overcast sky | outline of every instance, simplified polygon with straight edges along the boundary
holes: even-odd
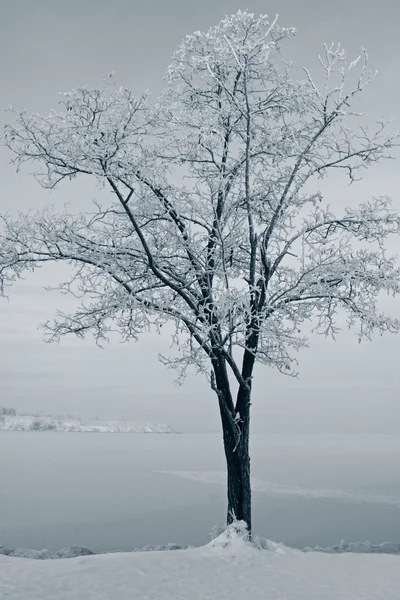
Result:
[[[257,13],[280,14],[280,24],[297,27],[298,33],[286,55],[297,63],[313,67],[324,42],[339,41],[355,57],[362,45],[368,50],[372,67],[380,69],[378,77],[366,91],[361,104],[370,121],[383,116],[399,118],[400,68],[399,4],[397,0],[278,0],[274,2],[221,0],[0,0],[0,108],[10,104],[45,114],[57,105],[57,94],[80,85],[97,85],[103,76],[114,70],[117,82],[139,93],[149,88],[157,95],[170,57],[184,35],[217,23],[225,14],[246,8]],[[71,413],[108,418],[116,417],[169,423],[181,430],[219,430],[216,399],[200,377],[190,377],[182,388],[174,386],[174,372],[166,370],[157,360],[158,351],[168,352],[169,339],[150,335],[144,336],[139,343],[119,344],[116,339],[104,350],[98,349],[92,340],[64,339],[60,345],[46,345],[37,325],[68,304],[67,299],[43,290],[44,285],[57,282],[57,269],[51,268],[27,278],[11,290],[9,301],[0,300],[0,404],[13,406],[20,410]],[[265,368],[257,369],[253,410],[253,426],[256,431],[298,432],[400,432],[400,337],[384,337],[359,346],[353,332],[344,331],[336,343],[319,337],[312,339],[310,348],[299,355],[300,379],[292,380]],[[0,153],[0,210],[14,212],[50,202],[59,205],[70,200],[77,206],[85,204],[99,192],[88,184],[76,183],[64,186],[52,195],[40,188],[26,170],[17,176],[7,162],[10,156],[3,148]],[[333,206],[376,195],[392,195],[400,209],[400,163],[398,159],[372,168],[363,182],[349,189],[344,181],[332,180],[325,188],[327,198]],[[400,299],[384,305],[396,313],[400,307]],[[2,125],[10,117],[1,114]]]

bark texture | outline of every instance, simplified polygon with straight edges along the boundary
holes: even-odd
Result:
[[[215,383],[215,390],[218,396],[223,435],[223,439],[227,468],[227,498],[228,502],[227,513],[227,524],[235,520],[242,520],[246,522],[250,535],[252,526],[251,503],[250,461],[249,446],[250,418],[250,400],[251,390],[250,386],[242,386],[239,390],[235,406],[233,402],[226,370],[219,364],[217,367],[214,363]]]

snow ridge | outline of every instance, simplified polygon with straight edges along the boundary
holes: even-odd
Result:
[[[339,544],[326,547],[317,546],[313,548],[307,547],[303,548],[303,552],[309,552],[338,553],[346,553],[377,554],[400,554],[400,543],[390,542],[385,542],[378,544],[374,544],[368,541],[348,543],[342,540]]]
[[[374,544],[368,541],[348,543],[343,541],[339,544],[325,547],[318,546],[314,547],[306,547],[301,550],[292,550],[299,552],[308,553],[313,552],[318,553],[341,554],[347,553],[366,554],[377,554],[400,555],[400,543],[390,542],[385,542],[378,544]],[[20,548],[13,550],[0,546],[0,555],[18,558],[26,558],[38,560],[50,560],[72,558],[83,556],[90,556],[99,554],[85,547],[75,545],[58,551],[53,551],[45,549],[39,550]],[[244,531],[236,524],[234,530],[231,526],[207,545],[215,551],[229,548],[231,555],[240,552],[247,543]],[[136,553],[162,551],[186,550],[195,548],[191,546],[183,546],[172,543],[164,545],[149,545],[131,550]],[[289,549],[282,544],[273,542],[264,538],[254,537],[254,547],[276,553],[281,554]],[[116,551],[111,554],[123,553],[130,554],[125,551]]]
[[[0,546],[0,555],[18,558],[27,558],[37,560],[50,560],[70,558],[75,558],[81,556],[92,556],[98,554],[106,554],[129,553],[129,551],[118,551],[99,553],[94,552],[88,548],[76,545],[74,545],[67,548],[56,551],[45,549],[39,550],[24,548],[9,549],[3,546]],[[172,543],[164,545],[149,545],[132,550],[132,552],[150,552],[161,551],[184,550],[194,548],[191,546],[182,546]]]
[[[79,546],[72,546],[68,548],[57,551],[51,551],[46,549],[38,550],[19,548],[12,550],[6,548],[0,545],[0,555],[11,556],[9,557],[26,558],[40,560],[71,558],[75,558],[81,556],[88,556],[95,555],[96,553],[87,548]]]

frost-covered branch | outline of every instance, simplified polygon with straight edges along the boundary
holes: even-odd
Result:
[[[205,372],[211,360],[214,387],[229,386],[228,372],[232,373],[240,389],[236,402],[225,400],[234,423],[238,413],[242,419],[244,391],[250,389],[254,363],[258,361],[291,374],[294,352],[307,343],[302,333],[303,322],[310,320],[319,331],[336,336],[343,315],[347,315],[349,325],[360,324],[360,335],[400,329],[397,320],[381,314],[378,300],[382,292],[398,295],[398,264],[385,250],[388,238],[399,233],[399,217],[386,196],[346,208],[343,214],[325,205],[322,195],[311,187],[335,168],[344,172],[355,183],[364,169],[389,156],[400,140],[383,121],[369,128],[351,104],[373,79],[365,51],[352,62],[340,46],[325,46],[321,56],[322,86],[306,68],[304,80],[295,80],[289,64],[281,59],[280,48],[296,32],[266,18],[240,11],[206,32],[187,36],[174,55],[167,73],[165,89],[154,105],[107,80],[100,89],[78,88],[63,96],[59,109],[46,117],[13,111],[14,122],[6,127],[5,139],[18,169],[26,162],[34,165],[39,183],[48,190],[75,177],[91,177],[110,191],[109,204],[83,216],[70,210],[46,210],[13,218],[3,215],[0,240],[0,283],[2,292],[25,272],[50,261],[68,263],[72,270],[71,280],[60,285],[62,290],[82,298],[80,309],[46,326],[52,337],[93,331],[99,341],[115,326],[125,339],[137,338],[142,331],[173,321],[173,340],[181,350],[180,356],[164,360],[183,375],[190,364]]]

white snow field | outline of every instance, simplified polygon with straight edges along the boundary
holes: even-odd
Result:
[[[104,421],[96,420],[90,421],[79,418],[71,418],[59,416],[46,416],[17,415],[13,416],[0,416],[0,431],[45,431],[68,432],[91,433],[173,433],[173,431],[168,425],[160,424],[152,424],[121,421]]]
[[[398,600],[400,585],[400,560],[399,556],[381,555],[305,553],[269,542],[267,549],[256,549],[243,539],[240,524],[236,524],[205,547],[187,550],[135,553],[118,553],[51,561],[37,561],[29,559],[0,556],[0,599],[6,600],[107,600],[240,600]]]

